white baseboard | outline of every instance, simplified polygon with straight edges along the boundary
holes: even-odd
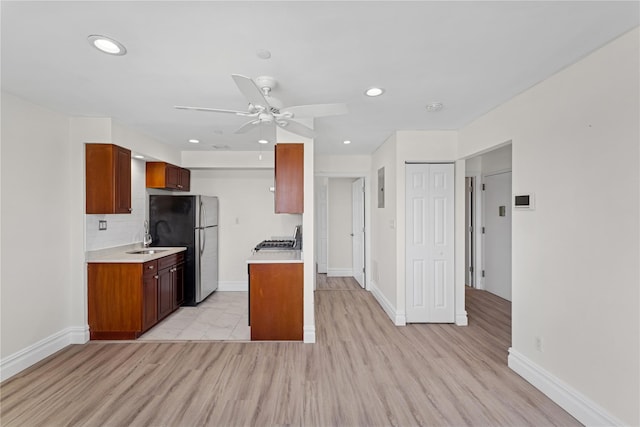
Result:
[[[218,281],[218,287],[217,291],[224,292],[248,292],[248,281]]]
[[[456,326],[467,326],[468,324],[468,319],[466,310],[464,310],[460,313],[456,313],[455,322]]]
[[[327,271],[327,276],[330,277],[353,277],[353,269],[340,269],[328,268]]]
[[[598,405],[564,382],[530,360],[516,350],[509,348],[508,366],[517,373],[583,424],[590,427],[602,426],[612,427],[626,425]]]
[[[306,343],[315,343],[316,341],[316,332],[315,325],[305,325],[303,328],[303,342]]]
[[[89,329],[86,325],[85,327],[69,327],[35,343],[19,351],[0,360],[0,381],[3,381],[15,375],[69,345],[74,344],[83,344],[89,341]]]
[[[370,282],[370,290],[375,298],[389,317],[393,322],[397,326],[406,326],[406,315],[404,311],[398,310],[394,307],[378,288],[375,282],[372,279]]]

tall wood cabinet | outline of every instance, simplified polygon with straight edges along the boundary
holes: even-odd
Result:
[[[282,213],[299,214],[304,212],[304,144],[276,144],[275,149],[275,213]]]
[[[164,162],[146,162],[146,187],[151,188],[171,190],[182,191],[190,191],[190,170],[183,168]]]
[[[128,149],[111,144],[85,144],[86,214],[110,214],[131,213],[131,153]]]

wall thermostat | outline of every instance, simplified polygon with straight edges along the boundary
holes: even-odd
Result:
[[[519,194],[514,196],[514,203],[513,207],[516,209],[526,209],[533,210],[535,206],[534,201],[534,194]]]

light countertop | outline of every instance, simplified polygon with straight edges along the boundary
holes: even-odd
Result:
[[[143,248],[140,243],[137,243],[128,245],[92,251],[87,251],[85,255],[85,259],[87,263],[143,263],[185,251],[187,247],[155,247]],[[127,253],[133,251],[147,249],[158,251],[156,253],[150,254],[131,254]]]
[[[265,264],[276,263],[303,263],[302,250],[261,250],[253,253],[251,257],[247,261],[248,264],[256,264],[261,263]]]

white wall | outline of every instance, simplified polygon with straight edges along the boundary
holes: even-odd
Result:
[[[355,180],[351,178],[329,178],[328,183],[328,276],[353,276],[352,228],[352,184]]]
[[[72,321],[70,254],[72,227],[71,160],[69,138],[69,118],[29,103],[10,94],[2,93],[2,138],[1,175],[2,217],[1,324],[2,345],[0,354],[3,378],[10,369],[12,355],[57,334],[60,341],[52,344],[60,348],[70,342],[76,330]]]
[[[351,174],[358,173],[365,174],[361,176],[368,175],[371,169],[371,155],[347,155],[343,156],[333,155],[317,155],[315,158],[315,166],[316,174],[326,176],[330,176],[333,174],[349,173]]]
[[[279,236],[292,236],[295,226],[302,223],[301,215],[274,214],[274,194],[268,190],[274,185],[274,169],[258,170],[240,169],[208,170],[193,170],[191,176],[191,193],[219,197],[219,279],[221,288],[247,290],[247,260],[256,244],[263,240]]]
[[[638,270],[640,225],[639,126],[639,74],[640,30],[636,29],[480,118],[460,131],[460,155],[466,157],[511,139],[513,146],[513,192],[535,192],[536,210],[513,212],[513,264],[512,347],[509,362],[511,366],[554,398],[584,423],[607,425],[639,425],[640,377],[640,275]],[[537,338],[542,340],[542,350],[535,349]]]
[[[373,153],[371,165],[371,179],[372,195],[370,199],[371,217],[371,249],[372,271],[370,284],[372,292],[386,312],[395,324],[403,324],[405,320],[405,312],[397,310],[397,281],[396,216],[396,177],[397,173],[396,160],[396,134],[394,133]],[[377,192],[378,184],[378,170],[384,166],[385,179],[384,194],[385,201],[384,208],[379,208]]]

